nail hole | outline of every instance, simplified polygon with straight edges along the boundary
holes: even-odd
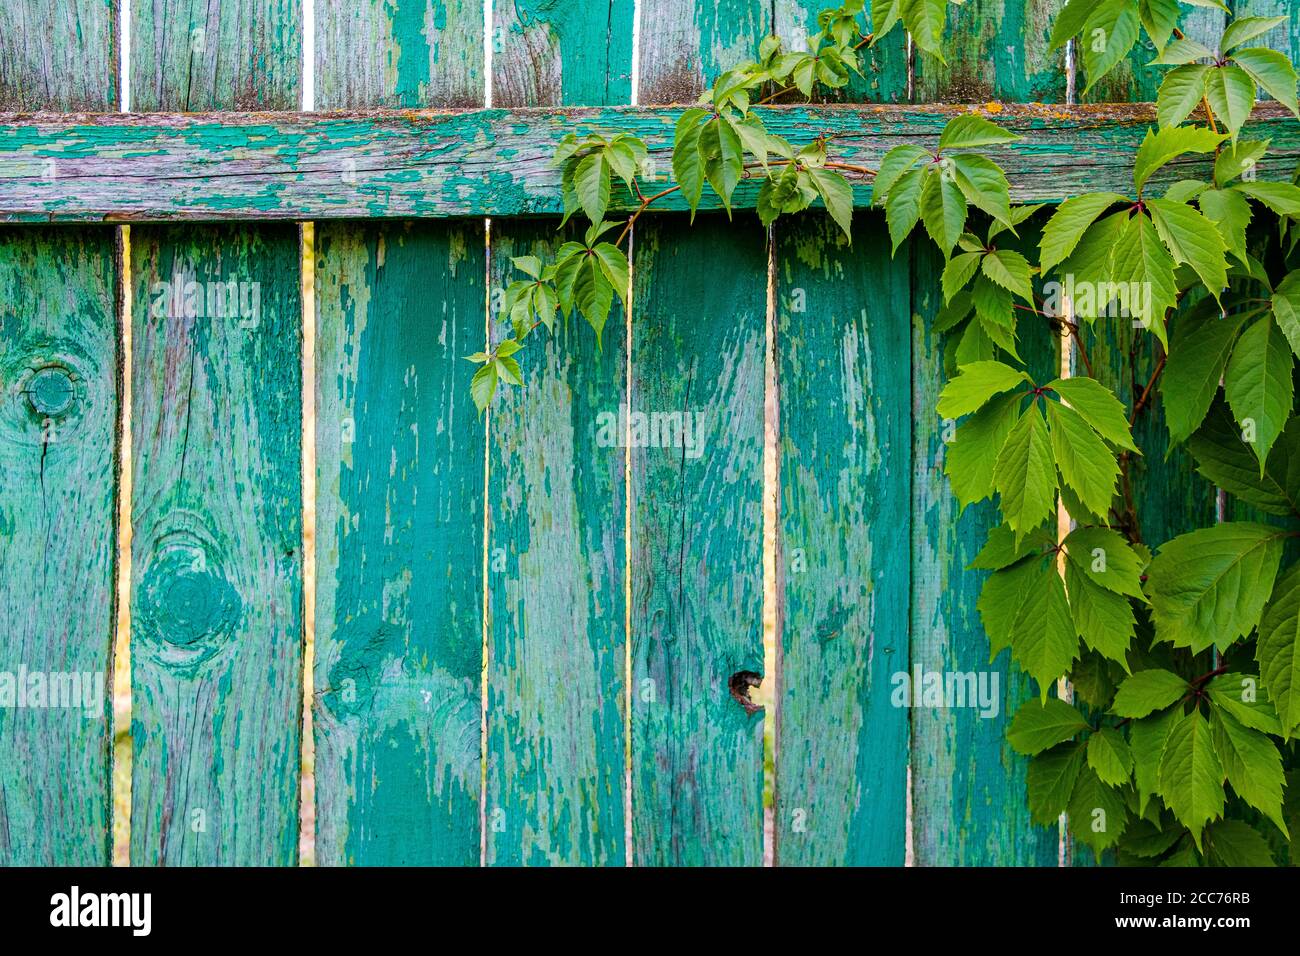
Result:
[[[729,677],[729,687],[731,695],[745,710],[747,714],[751,715],[761,710],[761,706],[752,701],[749,696],[750,689],[760,686],[762,681],[762,675],[752,671],[738,671]]]

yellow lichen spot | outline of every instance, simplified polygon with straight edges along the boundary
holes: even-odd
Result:
[[[991,101],[986,104],[985,107],[986,112],[993,114],[1000,113],[1003,109],[1003,105],[998,102]]]

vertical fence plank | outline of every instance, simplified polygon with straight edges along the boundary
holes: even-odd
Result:
[[[117,109],[117,0],[65,0],[57,3],[16,2],[0,5],[0,111],[58,110],[103,112]]]
[[[115,600],[120,358],[118,343],[115,231],[109,227],[26,227],[0,229],[0,702],[0,865],[107,865],[111,856],[111,698]],[[0,110],[113,110],[116,105],[116,6],[109,0],[84,0],[59,4],[9,4],[0,9]]]
[[[740,702],[763,676],[762,581],[762,497],[767,264],[764,231],[750,213],[739,213],[734,224],[719,215],[700,216],[692,227],[683,216],[656,216],[638,223],[634,242],[630,409],[644,416],[678,414],[697,424],[695,457],[655,434],[631,434],[630,506],[632,685],[632,833],[634,860],[639,865],[760,865],[763,857],[763,711]],[[718,72],[754,56],[761,38],[770,31],[770,6],[756,0],[642,0],[640,40],[640,103],[692,102]]]
[[[484,424],[473,405],[468,388],[472,367],[462,359],[483,346],[486,265],[482,222],[338,223],[317,226],[317,573],[314,725],[318,864],[478,864],[480,856],[482,605]],[[385,75],[343,79],[354,64],[338,50],[320,52],[318,105],[322,110],[400,104],[415,106],[482,105],[482,5],[403,0],[370,6],[331,3],[317,11],[318,38],[363,33]]]
[[[315,102],[319,108],[409,108],[435,104],[449,108],[481,106],[483,98],[483,0],[318,0],[316,5]]]
[[[891,259],[880,215],[859,215],[852,246],[826,214],[811,213],[777,226],[778,378],[780,385],[780,536],[777,585],[784,602],[776,766],[776,860],[784,865],[903,865],[906,842],[906,775],[909,729],[908,710],[891,703],[892,675],[908,670],[910,567],[908,543],[911,459],[909,246]]]
[[[1076,57],[1078,76],[1077,89],[1081,100],[1087,102],[1155,102],[1158,89],[1169,68],[1150,65],[1159,54],[1143,31],[1129,55],[1108,74],[1085,96],[1087,81],[1086,62],[1082,52]],[[1220,9],[1209,7],[1192,7],[1187,4],[1180,4],[1182,13],[1180,28],[1186,35],[1216,51],[1227,20],[1227,14]],[[1104,42],[1104,36],[1078,38],[1075,43]]]
[[[633,782],[633,840],[638,865],[759,865],[762,861],[763,711],[741,701],[763,675],[762,598],[762,528],[763,410],[766,309],[764,232],[754,221],[737,228],[718,215],[700,216],[692,229],[678,216],[659,217],[637,224],[631,400],[633,411],[647,416],[681,415],[694,442],[674,441],[664,428],[633,436],[630,493],[632,497]]]
[[[603,346],[579,319],[532,335],[523,354],[526,388],[505,390],[492,411],[490,479],[487,863],[492,864],[626,864],[624,808],[626,745],[625,453],[619,424],[626,401],[625,315],[616,306],[603,331]],[[496,5],[493,103],[505,106],[619,103],[630,97],[632,3],[613,0],[603,7],[584,2],[516,3]],[[553,256],[561,240],[554,219],[538,223],[494,221],[492,228],[493,301],[518,274],[509,261],[517,255]],[[508,335],[508,323],[496,322],[493,341]]]
[[[260,226],[138,227],[132,230],[133,334],[132,667],[134,748],[131,859],[136,864],[291,864],[296,860],[302,663],[301,456],[301,307],[298,230],[285,224]],[[141,109],[254,106],[292,110],[298,103],[299,40],[296,2],[210,5],[199,11],[183,0],[134,0],[131,102]],[[188,47],[167,38],[193,37]]]
[[[315,665],[318,864],[475,865],[479,857],[483,426],[469,398],[464,356],[483,347],[484,262],[482,222],[455,224],[317,225],[317,648]]]
[[[301,0],[240,0],[199,4],[181,0],[118,0],[131,5],[131,110],[136,111],[276,110],[296,109],[301,98]]]
[[[0,582],[0,865],[105,865],[109,860],[111,702],[117,472],[118,368],[114,234],[110,228],[20,228],[0,229]]]
[[[961,5],[949,5],[947,30],[942,45],[946,63],[918,50],[916,57],[916,101],[921,102],[980,102],[991,99],[1018,102],[1064,102],[1066,90],[1065,50],[1050,51],[1049,45],[1052,24],[1065,5],[1065,0],[971,0]]]

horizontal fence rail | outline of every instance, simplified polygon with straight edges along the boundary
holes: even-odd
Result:
[[[562,213],[560,172],[550,161],[557,143],[569,133],[628,131],[643,138],[651,151],[643,180],[670,180],[672,133],[681,108],[602,107],[598,108],[344,113],[96,114],[0,114],[0,221],[86,221],[233,220],[508,216]],[[1134,153],[1156,118],[1152,105],[1059,106],[995,104],[988,116],[1025,138],[996,152],[1019,202],[1053,202],[1084,191],[1131,192]],[[769,131],[800,143],[822,134],[834,138],[837,161],[874,168],[889,150],[904,143],[933,147],[944,125],[968,106],[831,105],[812,107],[768,107],[760,110]],[[1271,140],[1270,154],[1259,162],[1258,177],[1289,182],[1300,159],[1300,126],[1281,106],[1261,103],[1245,135]],[[1156,188],[1179,179],[1207,176],[1213,161],[1202,157],[1173,161],[1152,180]],[[760,180],[739,186],[732,207],[754,208]],[[615,185],[612,209],[633,209],[637,201],[623,186]],[[686,209],[682,196],[673,192],[655,206],[666,211]],[[855,203],[868,206],[871,187],[864,181],[855,186]],[[715,193],[707,189],[700,208],[722,208]]]

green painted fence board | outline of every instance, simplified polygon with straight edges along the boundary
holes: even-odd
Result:
[[[134,865],[287,865],[296,861],[301,690],[301,407],[299,245],[295,227],[187,226],[132,230],[133,447],[131,641],[134,757],[130,859]]]
[[[117,291],[113,230],[92,228],[0,229],[0,583],[0,865],[106,865],[110,857],[110,807],[112,648],[115,607],[117,452],[120,379],[116,310]]]
[[[301,299],[299,230],[286,225],[135,228],[132,232],[133,333],[132,630],[133,765],[130,856],[133,864],[293,864],[297,856],[302,687]],[[299,105],[300,31],[298,0],[255,0],[196,8],[185,0],[135,0],[132,7],[132,105],[134,109],[295,108]]]
[[[626,403],[625,314],[617,307],[605,325],[601,348],[592,329],[576,318],[551,333],[539,328],[520,357],[527,368],[525,389],[507,389],[492,411],[489,489],[487,863],[625,865],[626,729],[626,481],[619,412]],[[496,6],[493,102],[522,106],[626,102],[630,95],[632,3],[616,0],[603,6],[577,0],[508,1]],[[492,221],[492,290],[497,304],[507,283],[520,275],[509,262],[512,255],[552,256],[563,237],[556,234],[557,219],[530,223]],[[508,335],[508,326],[496,319],[494,339]]]
[[[473,108],[483,103],[483,0],[317,0],[315,16],[315,108],[320,109],[370,108],[410,108],[435,104],[451,108]]]
[[[776,861],[786,865],[903,865],[906,846],[909,711],[892,703],[893,675],[908,670],[910,570],[909,552],[911,456],[910,270],[907,249],[891,260],[880,215],[859,216],[852,246],[825,214],[806,214],[776,228],[778,325],[776,346],[780,395],[780,535],[778,589],[784,601],[776,747]]]
[[[494,47],[493,106],[529,106],[558,105],[589,106],[630,103],[634,0],[496,0],[494,7],[493,43]]]
[[[947,30],[942,45],[945,63],[919,50],[916,55],[915,101],[976,102],[991,100],[1058,103],[1066,101],[1066,66],[1064,50],[1051,51],[1049,41],[1052,25],[1065,5],[1065,0],[970,0],[962,5],[949,5]]]
[[[1099,103],[1110,102],[1154,102],[1160,85],[1169,67],[1149,66],[1158,55],[1154,46],[1143,32],[1130,54],[1099,82],[1093,90],[1085,95],[1087,84],[1087,73],[1082,54],[1076,56],[1077,68],[1077,90],[1080,101]],[[1180,29],[1188,36],[1216,50],[1228,17],[1222,10],[1206,7],[1193,7],[1181,2]],[[1075,43],[1092,42],[1087,38],[1080,38]]]
[[[63,110],[110,111],[117,108],[118,86],[118,63],[117,40],[118,0],[62,0],[58,2],[33,2],[23,0],[0,5],[0,111]]]
[[[929,328],[943,301],[939,283],[942,260],[927,240],[915,248],[913,302],[913,558],[911,666],[914,672],[973,673],[991,689],[997,679],[996,714],[975,708],[917,708],[912,711],[912,763],[911,768],[914,862],[919,865],[1057,865],[1058,832],[1034,825],[1029,817],[1025,786],[1026,760],[1012,752],[1005,735],[1011,718],[1022,702],[1037,695],[1032,681],[1015,669],[1006,650],[990,664],[988,639],[975,604],[987,574],[965,569],[984,544],[988,531],[997,521],[997,511],[989,501],[961,510],[943,473],[946,425],[934,411],[943,383],[946,340]],[[1054,377],[1055,343],[1043,325],[1020,319],[1021,350],[1036,377]]]
[[[590,327],[576,319],[557,325],[555,333],[533,332],[519,357],[526,367],[526,387],[508,390],[492,408],[490,473],[488,739],[488,864],[624,865],[626,736],[625,463],[620,414],[626,400],[625,316],[616,308],[605,327],[600,350]],[[500,289],[510,274],[510,255],[552,255],[560,240],[550,223],[493,225],[493,286]],[[498,323],[496,339],[509,333]]]
[[[131,3],[131,110],[138,112],[173,110],[189,112],[218,109],[273,110],[298,109],[301,99],[301,0],[225,0],[219,3],[192,3],[188,0],[118,0]]]
[[[316,275],[317,577],[314,729],[316,742],[317,860],[320,864],[476,865],[479,859],[480,683],[482,633],[483,425],[470,400],[463,356],[482,348],[485,263],[481,222],[318,225]]]
[[[633,442],[631,461],[633,842],[637,865],[759,865],[762,861],[763,715],[732,696],[749,694],[748,675],[763,675],[762,596],[762,494],[766,252],[764,232],[754,220],[732,224],[720,216],[701,215],[690,229],[680,217],[658,217],[639,223],[635,244],[631,408],[646,415],[680,413],[695,425],[690,449],[681,433],[662,429]]]
[[[487,256],[483,222],[317,224],[317,581],[314,733],[316,742],[317,859],[320,864],[478,864],[481,856],[484,423],[469,397],[470,366],[463,357],[484,347]],[[359,12],[367,22],[365,45],[386,70],[382,88],[371,77],[343,78],[355,65],[347,55],[319,60],[322,106],[380,106],[397,96],[410,106],[478,106],[483,102],[482,4],[423,0],[387,1],[380,7],[332,3],[317,11],[318,37],[348,36],[363,28],[350,19]]]
[[[185,116],[74,116],[36,121],[0,114],[0,218],[35,221],[254,220],[560,215],[559,171],[550,162],[561,138],[576,130],[626,130],[645,139],[660,170],[668,171],[673,126],[681,113],[674,108],[598,107],[565,109],[453,112],[392,112],[375,115],[256,114]],[[1012,198],[1024,202],[1058,201],[1079,191],[1131,190],[1133,157],[1155,117],[1153,105],[1073,107],[1007,105],[995,114],[999,124],[1025,137],[994,154],[1010,178]],[[822,132],[835,138],[841,159],[875,168],[888,150],[902,143],[935,142],[946,124],[963,106],[822,105],[761,108],[768,131],[805,144]],[[1300,156],[1300,125],[1279,104],[1259,106],[1243,135],[1272,140],[1271,152],[1258,164],[1258,178],[1289,182]],[[1203,156],[1172,161],[1151,179],[1153,191],[1181,178],[1206,178],[1212,163]],[[743,180],[733,196],[733,209],[755,208],[759,180]],[[613,189],[613,213],[637,203],[621,184]],[[853,190],[858,207],[869,206],[870,187],[863,183]],[[655,209],[684,210],[684,201],[675,192]],[[717,197],[706,189],[700,208],[719,209]],[[57,162],[58,177],[43,175],[47,158]]]
[[[772,17],[770,3],[763,0],[641,0],[639,103],[693,103],[706,85],[710,85],[722,71],[756,57],[760,39],[771,31]]]

